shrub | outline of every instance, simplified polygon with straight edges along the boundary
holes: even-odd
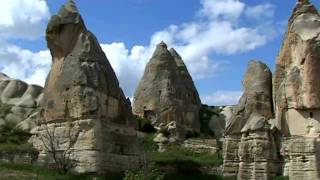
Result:
[[[156,132],[156,130],[153,126],[150,120],[145,118],[136,117],[136,119],[138,123],[138,130],[142,132],[148,133],[152,133]]]
[[[272,179],[274,180],[289,180],[289,177],[287,176],[278,176],[274,178]]]
[[[161,128],[159,131],[159,133],[162,133],[165,137],[169,137],[170,136],[170,132],[166,129],[165,128]]]
[[[200,135],[204,137],[214,137],[214,133],[209,127],[209,123],[212,117],[215,116],[220,116],[220,108],[214,106],[202,105],[200,111]]]
[[[4,104],[0,102],[0,118],[4,118],[8,113],[10,113],[12,106],[10,105]]]
[[[155,165],[151,165],[151,166],[143,170],[135,171],[126,171],[125,174],[124,180],[163,180],[165,175],[164,174],[163,172],[158,169]]]
[[[83,174],[81,175],[70,173],[64,174],[60,174],[57,172],[53,170],[40,167],[36,165],[25,164],[21,164],[7,163],[0,162],[0,173],[4,180],[5,179],[29,179],[50,180],[90,180],[94,179],[99,180],[108,180],[115,179],[119,180],[124,178],[120,177],[99,177],[88,175]],[[9,177],[5,177],[9,175],[11,175]]]
[[[218,166],[222,165],[223,161],[221,151],[218,152],[214,154],[208,153],[210,152],[203,153],[199,153],[189,150],[185,148],[173,145],[173,146],[168,147],[167,151],[160,153],[162,152],[154,152],[151,156],[152,160],[157,164],[164,165],[170,165],[170,164],[178,166],[182,166],[186,165],[187,168],[191,165],[196,167],[205,166]]]
[[[155,136],[155,134],[147,134],[142,140],[142,145],[145,151],[149,152],[153,152],[157,151],[158,147],[158,146],[153,140]]]
[[[21,144],[26,143],[31,136],[31,134],[22,130],[18,128],[15,128],[16,124],[8,122],[2,126],[2,130],[0,133],[0,143],[4,143]]]
[[[1,144],[0,145],[0,151],[15,152],[22,152],[37,153],[37,150],[31,145],[33,144],[27,143],[19,144],[19,145],[11,143],[3,143]]]

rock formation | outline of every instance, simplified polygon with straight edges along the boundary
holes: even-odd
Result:
[[[77,172],[84,173],[98,173],[117,172],[134,168],[137,168],[139,150],[130,107],[130,101],[125,97],[114,72],[106,56],[102,50],[96,38],[92,33],[88,31],[73,1],[70,1],[60,9],[59,13],[51,18],[46,31],[47,44],[52,56],[52,66],[45,85],[43,98],[44,102],[40,115],[40,122],[37,127],[33,131],[33,136],[30,140],[36,148],[40,151],[39,158],[40,162],[45,160],[51,153],[53,147],[50,147],[50,141],[54,141],[58,146],[53,148],[60,152],[67,153],[70,163],[68,166]]]
[[[319,149],[320,119],[320,54],[320,16],[316,8],[307,0],[299,0],[289,21],[288,28],[282,47],[276,62],[276,69],[274,77],[274,102],[276,117],[276,125],[284,135],[283,143],[281,152],[285,159],[284,174],[289,176],[292,180],[316,179],[320,179],[320,172],[318,163],[320,155]]]
[[[173,49],[168,50],[165,43],[162,42],[157,45],[156,49],[152,57],[146,66],[144,74],[137,88],[134,96],[133,109],[133,113],[141,117],[150,119],[153,125],[158,126],[166,125],[172,122],[176,122],[177,126],[181,126],[187,130],[195,131],[199,131],[199,112],[201,105],[200,99],[191,77],[180,55]],[[184,138],[183,132],[179,135]]]
[[[20,80],[12,79],[6,75],[0,72],[0,126],[6,123],[16,124],[20,128],[26,131],[30,131],[35,125],[35,118],[38,113],[38,109],[42,100],[42,87],[35,85],[30,85]]]
[[[257,61],[251,61],[249,65],[243,81],[244,92],[238,104],[234,108],[233,113],[228,121],[226,125],[224,147],[224,163],[223,167],[225,176],[237,176],[237,179],[249,180],[252,179],[258,179],[260,180],[273,178],[278,173],[280,164],[278,155],[279,149],[276,139],[278,137],[275,130],[273,131],[268,121],[273,118],[272,93],[272,76],[271,72],[267,66],[261,62]]]

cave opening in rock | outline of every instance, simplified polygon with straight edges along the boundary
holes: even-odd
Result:
[[[314,117],[313,112],[310,112],[309,115],[310,118],[313,118]]]

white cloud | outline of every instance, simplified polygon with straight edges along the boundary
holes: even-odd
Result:
[[[33,39],[40,36],[38,35],[43,33],[42,29],[46,26],[44,22],[49,18],[50,13],[47,5],[45,0],[0,0],[0,34],[2,38],[24,38]]]
[[[33,84],[44,85],[46,76],[49,71],[51,62],[51,57],[49,51],[47,50],[36,52],[20,47],[8,42],[13,39],[32,40],[43,36],[46,22],[50,15],[46,1],[42,0],[0,0],[0,71],[5,73],[13,78],[21,79]]]
[[[243,11],[245,7],[245,5],[244,3],[239,1],[240,0],[201,0],[202,5],[203,7],[201,11],[200,10],[201,15],[208,17],[212,19],[217,19],[217,18],[229,20],[233,20],[239,18]]]
[[[33,52],[29,50],[23,49],[17,46],[7,44],[4,46],[0,46],[0,60],[1,58],[0,70],[4,73],[10,76],[10,77],[24,80],[29,83],[43,86],[48,72],[50,71],[51,57],[50,53],[48,50],[36,52]]]
[[[245,15],[249,18],[250,18],[254,19],[259,20],[267,18],[273,18],[273,17],[275,13],[275,6],[269,3],[264,3],[266,4],[260,4],[255,6],[249,7],[245,10]]]
[[[240,91],[217,91],[213,93],[213,94],[201,96],[202,103],[210,105],[222,106],[223,105],[233,105],[237,104],[242,94],[242,92]]]

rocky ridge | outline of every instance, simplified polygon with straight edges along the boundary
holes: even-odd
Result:
[[[1,108],[0,117],[0,126],[9,123],[13,124],[22,129],[26,131],[30,131],[36,124],[36,117],[38,114],[38,110],[43,99],[43,95],[42,92],[43,88],[39,86],[35,85],[30,85],[20,80],[13,79],[2,73],[0,73],[0,110]]]

